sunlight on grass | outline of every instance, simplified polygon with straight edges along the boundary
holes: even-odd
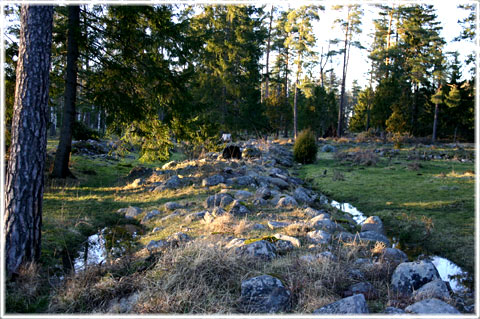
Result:
[[[455,204],[457,202],[455,201],[432,201],[428,202],[408,202],[401,204],[401,206],[408,207],[417,207],[427,209],[442,208],[450,206]]]

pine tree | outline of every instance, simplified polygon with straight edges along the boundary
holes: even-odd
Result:
[[[7,274],[14,274],[22,263],[39,260],[41,249],[42,206],[44,183],[44,170],[45,166],[47,125],[46,120],[47,115],[51,46],[53,11],[53,6],[22,5],[21,12],[21,27],[19,41],[19,50],[12,130],[12,145],[10,152],[6,177],[5,190],[5,261]]]

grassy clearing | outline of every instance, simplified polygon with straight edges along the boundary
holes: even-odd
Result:
[[[371,157],[375,157],[371,150],[380,145],[343,143],[335,145],[339,152],[350,152],[351,158],[342,160],[342,156],[321,152],[315,164],[303,166],[299,172],[302,177],[311,182],[317,190],[340,202],[349,202],[366,215],[379,215],[386,225],[388,234],[400,240],[401,247],[412,254],[428,252],[446,257],[472,273],[474,269],[474,188],[475,183],[474,162],[463,163],[456,160],[419,160],[419,155],[434,151],[447,154],[453,158],[459,154],[470,156],[474,149],[458,150],[435,148],[404,148],[389,156],[375,158],[377,163],[354,161],[355,154],[360,153],[365,154],[365,150],[370,149]]]

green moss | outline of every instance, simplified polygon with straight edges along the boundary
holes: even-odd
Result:
[[[244,243],[246,245],[251,244],[251,243],[263,240],[267,241],[271,243],[274,243],[279,240],[276,237],[272,236],[263,236],[263,237],[247,239]]]

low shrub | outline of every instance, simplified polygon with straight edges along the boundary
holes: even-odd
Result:
[[[295,142],[293,150],[294,160],[298,162],[303,164],[307,164],[315,162],[318,148],[317,149],[315,134],[310,130],[303,130],[298,136]]]

